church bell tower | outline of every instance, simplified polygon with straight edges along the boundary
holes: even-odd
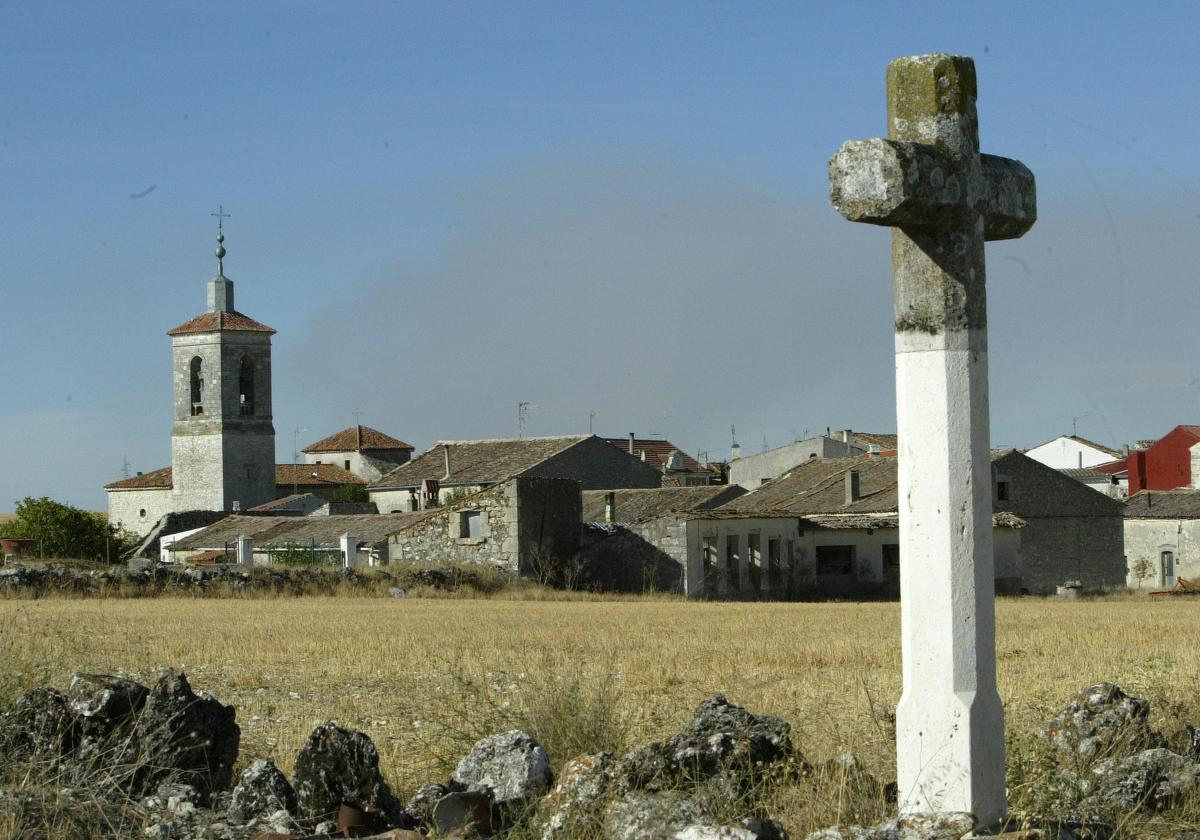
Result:
[[[275,449],[271,393],[271,337],[276,331],[236,311],[234,304],[234,283],[223,274],[224,241],[221,209],[217,239],[218,274],[208,282],[207,311],[168,332],[171,337],[173,363],[172,504],[174,511],[247,509],[276,498]]]

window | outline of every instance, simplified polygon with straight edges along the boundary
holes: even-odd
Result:
[[[768,585],[772,588],[778,587],[783,579],[781,573],[781,540],[778,538],[772,538],[768,540]]]
[[[996,486],[996,497],[998,501],[1008,501],[1010,497],[1010,481],[1006,478],[998,478]]]
[[[481,522],[479,510],[467,510],[459,512],[459,539],[476,539],[481,537]]]
[[[717,587],[717,538],[713,536],[705,536],[702,540],[703,562],[703,585],[706,593],[711,594]]]
[[[748,534],[747,542],[748,571],[751,587],[758,590],[761,586],[762,560],[760,534]]]
[[[190,394],[190,412],[191,416],[203,415],[203,360],[197,356],[192,358],[189,368]]]
[[[239,413],[243,416],[252,416],[254,412],[255,368],[254,360],[250,356],[246,355],[241,358],[239,368]]]
[[[740,577],[739,536],[727,534],[726,545],[725,570],[727,583],[731,589],[740,589]]]
[[[882,549],[883,575],[885,581],[898,581],[900,573],[900,556],[898,544],[883,544]]]
[[[348,458],[344,462],[344,469],[348,471],[350,471],[351,467],[351,462]]]
[[[147,512],[145,508],[143,508],[139,510],[139,517],[141,518],[145,518],[147,514]]]
[[[851,545],[831,545],[816,547],[816,573],[820,575],[841,576],[851,576],[854,572],[855,546]]]

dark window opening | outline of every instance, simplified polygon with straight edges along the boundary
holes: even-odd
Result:
[[[476,510],[461,511],[459,515],[459,538],[479,538],[481,535],[481,528],[480,511]]]
[[[831,545],[816,547],[816,573],[820,575],[843,576],[851,576],[854,572],[855,546],[851,545]]]
[[[899,581],[900,557],[899,544],[883,544],[882,549],[883,573],[885,581]]]
[[[344,461],[344,466],[345,470],[349,471],[351,468],[351,463],[349,459],[348,459]]]
[[[997,501],[1009,501],[1009,480],[997,480]]]
[[[190,377],[190,415],[195,416],[203,414],[203,363],[201,357],[197,356],[192,358],[189,369]]]
[[[240,361],[239,372],[239,413],[243,416],[250,416],[254,415],[255,385],[255,362],[250,356],[243,356]]]

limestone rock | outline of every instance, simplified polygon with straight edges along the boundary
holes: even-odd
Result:
[[[235,820],[246,823],[270,819],[281,810],[289,814],[297,811],[297,801],[295,791],[284,775],[269,759],[257,759],[241,775],[232,793],[228,814]]]
[[[157,784],[167,778],[194,786],[206,801],[210,793],[229,789],[240,740],[240,730],[235,721],[236,713],[233,707],[224,705],[211,696],[195,694],[183,673],[168,671],[148,694],[133,731],[133,739],[139,754],[134,793]]]
[[[446,795],[449,791],[445,786],[438,784],[428,784],[419,788],[413,795],[405,806],[405,810],[420,823],[427,825],[431,822],[433,809],[439,799]]]
[[[1095,802],[1121,812],[1128,812],[1138,808],[1162,809],[1191,795],[1200,788],[1200,765],[1190,759],[1163,748],[1153,748],[1126,758],[1101,760],[1092,770],[1092,779],[1089,785],[1093,793],[1086,802]]]
[[[788,835],[779,823],[769,820],[749,819],[736,826],[689,826],[673,834],[672,840],[788,840]]]
[[[1061,759],[1073,764],[1084,763],[1120,753],[1128,753],[1160,745],[1161,738],[1151,730],[1148,722],[1149,702],[1145,699],[1128,696],[1117,686],[1110,683],[1099,683],[1076,693],[1065,710],[1040,728],[1040,737],[1055,748]]]
[[[101,749],[110,738],[127,730],[141,710],[149,693],[145,687],[135,682],[107,675],[75,673],[72,677],[67,693],[68,707],[75,716],[79,726],[79,751],[81,756],[88,756]]]
[[[603,836],[617,840],[673,840],[677,832],[701,825],[712,825],[715,821],[712,814],[691,792],[668,790],[658,792],[634,791],[614,801],[607,807],[604,818],[605,830]]]
[[[599,803],[613,778],[614,758],[610,752],[580,756],[568,761],[550,793],[543,800],[539,808],[543,821],[543,840],[559,840],[594,829],[599,819]]]
[[[625,791],[637,789],[658,790],[673,788],[683,783],[700,781],[722,775],[738,785],[748,782],[770,765],[786,758],[802,760],[791,743],[789,724],[773,716],[752,714],[741,707],[728,702],[724,695],[718,694],[701,703],[689,725],[671,738],[633,750],[622,759],[617,770],[618,784]]]
[[[378,754],[370,738],[360,731],[347,730],[328,721],[315,729],[297,755],[294,768],[293,781],[300,813],[312,821],[328,820],[335,817],[342,803],[362,808],[374,808],[384,813],[393,825],[402,820],[402,813],[387,783],[380,772]]]
[[[458,764],[451,781],[450,790],[455,791],[473,791],[490,790],[499,806],[510,807],[533,800],[547,792],[553,782],[553,775],[546,752],[530,735],[519,730],[511,730],[479,740]]]
[[[938,815],[910,815],[887,821],[875,826],[845,826],[828,828],[809,834],[804,840],[960,840],[974,828],[974,819],[970,814],[955,813]]]
[[[40,687],[28,692],[16,701],[11,710],[0,716],[0,755],[54,758],[75,748],[79,734],[79,726],[65,696],[52,688]]]

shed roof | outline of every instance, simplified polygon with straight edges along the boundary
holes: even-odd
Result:
[[[667,487],[650,489],[590,490],[583,492],[582,518],[584,522],[596,522],[605,520],[606,497],[610,492],[615,494],[615,517],[618,522],[632,523],[643,522],[666,514],[681,513],[712,509],[743,495],[746,491],[738,485],[709,485],[694,487]]]
[[[369,427],[354,425],[306,446],[301,452],[314,453],[373,450],[414,450],[413,446]]]
[[[1143,490],[1129,497],[1125,502],[1124,514],[1126,518],[1167,519],[1187,519],[1200,518],[1200,490],[1193,488],[1180,488],[1169,490]]]
[[[514,438],[485,440],[439,441],[429,450],[386,474],[371,484],[372,489],[402,489],[418,487],[426,480],[437,480],[446,485],[474,485],[495,483],[525,471],[555,455],[587,439],[587,435]],[[445,475],[447,455],[449,462],[449,476]]]
[[[388,533],[397,529],[417,514],[366,514],[301,517],[232,515],[175,543],[176,550],[194,550],[218,548],[235,541],[242,535],[249,536],[256,546],[293,543],[302,545],[337,546],[343,534],[349,533],[356,541],[372,543],[385,539]]]

